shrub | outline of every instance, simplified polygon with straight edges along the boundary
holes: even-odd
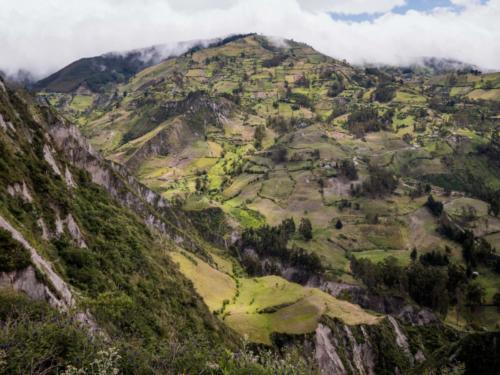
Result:
[[[425,205],[426,208],[427,206],[434,216],[440,216],[443,210],[443,203],[435,200],[434,199],[432,195],[429,195],[429,196]]]
[[[436,251],[432,251],[432,252],[427,253],[420,256],[419,260],[423,265],[438,266],[445,266],[449,264],[449,256]]]
[[[392,194],[397,187],[398,183],[398,178],[390,171],[386,169],[379,167],[370,166],[369,169],[370,178],[362,184],[362,190],[363,194],[376,197],[379,196],[379,197],[387,195]]]
[[[340,219],[338,219],[335,225],[335,228],[338,230],[342,229],[343,225]]]
[[[375,100],[376,100],[383,103],[391,101],[394,98],[396,94],[396,90],[394,86],[391,84],[385,83],[383,84],[378,86],[376,90],[375,91],[374,96]]]
[[[2,228],[0,228],[0,272],[10,272],[19,270],[25,268],[30,265],[31,261],[31,257],[29,251],[22,246],[19,242],[13,239],[10,233]]]
[[[358,175],[357,170],[355,164],[352,160],[348,159],[345,159],[340,162],[339,168],[340,170],[340,174],[342,175],[350,180],[356,180],[358,179]]]
[[[103,346],[98,336],[93,338],[79,325],[74,317],[64,315],[52,308],[45,302],[38,302],[31,300],[25,295],[10,290],[0,289],[0,342],[5,353],[5,362],[0,371],[4,375],[25,374],[57,374],[68,365],[86,366]]]
[[[311,221],[307,218],[302,218],[299,227],[299,232],[306,241],[307,241],[311,240],[313,236],[312,231],[312,226]]]

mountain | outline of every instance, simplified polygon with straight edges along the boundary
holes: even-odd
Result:
[[[141,70],[158,63],[170,57],[181,55],[189,51],[194,51],[203,47],[221,45],[230,42],[230,41],[239,35],[218,39],[198,41],[190,41],[159,45],[123,52],[112,52],[93,57],[80,59],[49,76],[35,83],[32,88],[38,91],[45,90],[51,92],[67,93],[77,91],[102,92],[107,86],[125,82]]]
[[[58,92],[70,92],[82,87],[88,87],[89,90],[99,90],[100,87],[112,82],[123,82],[139,71],[153,63],[154,59],[159,57],[154,48],[144,50],[131,52],[122,55],[118,54],[109,54],[88,58],[84,58],[74,62],[61,70],[36,83],[34,89],[45,89]],[[151,57],[146,57],[146,53],[151,55]]]
[[[111,362],[124,373],[290,373],[363,374],[447,372],[493,374],[498,364],[498,299],[500,288],[498,248],[500,181],[498,122],[500,74],[460,70],[448,72],[390,67],[356,67],[324,55],[300,42],[252,34],[235,36],[138,69],[128,77],[91,88],[85,83],[95,72],[83,73],[73,88],[63,91],[45,86],[36,95],[36,101],[27,94],[5,88],[1,122],[3,175],[1,210],[7,231],[3,240],[12,249],[1,278],[18,292],[6,297],[1,321],[21,321],[15,313],[18,303],[26,310],[43,308],[68,323],[68,330],[79,337],[103,337],[101,346],[111,359],[116,351],[122,358]],[[75,352],[55,354],[58,369],[89,366],[98,353],[78,351],[85,343],[74,338]],[[24,275],[32,270],[41,284],[29,300],[17,293],[32,283]],[[6,346],[5,355],[11,374],[21,361],[16,346]],[[23,321],[49,329],[45,316],[34,313]],[[68,303],[84,325],[70,325]],[[52,309],[34,301],[52,299]],[[2,342],[24,342],[7,336],[4,330]],[[24,242],[37,252],[26,256]],[[57,296],[68,296],[63,304]]]

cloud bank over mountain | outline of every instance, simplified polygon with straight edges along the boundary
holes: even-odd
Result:
[[[84,1],[70,0],[16,0],[2,4],[0,15],[0,70],[13,75],[20,69],[28,70],[39,78],[81,57],[92,56],[111,51],[118,51],[186,40],[210,39],[235,33],[255,32],[306,42],[325,54],[355,63],[409,64],[425,56],[457,59],[488,69],[500,69],[500,0],[479,1],[475,0],[418,1],[398,0],[365,1],[357,0],[217,0],[213,1],[203,0],[88,0]],[[351,15],[364,14],[372,15],[368,20],[356,22],[348,18],[336,19],[333,14]]]

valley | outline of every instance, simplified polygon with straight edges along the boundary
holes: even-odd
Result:
[[[29,91],[0,80],[0,244],[7,250],[0,255],[0,370],[7,374],[35,372],[27,364],[19,365],[24,355],[37,360],[41,371],[70,374],[71,365],[86,373],[103,352],[121,374],[205,373],[216,374],[487,374],[497,368],[500,315],[500,137],[500,72],[481,72],[474,66],[444,69],[435,61],[405,67],[356,65],[326,56],[304,43],[256,34],[242,34],[200,44],[174,56],[160,59],[151,46],[152,59],[141,59],[140,50],[116,56],[111,54],[79,60],[31,86]],[[32,329],[55,334],[46,336],[47,354],[26,337]],[[479,368],[477,355],[487,359]]]
[[[292,243],[318,255],[330,274],[341,282],[356,283],[349,268],[349,256],[379,261],[393,255],[402,265],[411,263],[410,254],[414,247],[420,253],[448,250],[460,264],[461,245],[436,232],[442,223],[423,207],[429,194],[450,207],[468,201],[461,209],[466,211],[488,203],[460,198],[470,194],[490,202],[497,201],[500,182],[498,167],[492,159],[475,150],[488,147],[495,132],[499,105],[494,93],[500,83],[500,74],[453,73],[435,74],[430,70],[361,69],[320,54],[305,44],[287,41],[277,46],[263,36],[249,35],[216,46],[190,52],[146,69],[125,84],[107,85],[98,93],[50,93],[42,94],[80,125],[83,132],[109,159],[126,165],[133,170],[142,182],[168,199],[181,199],[186,210],[202,210],[209,207],[221,208],[238,228],[257,227],[264,224],[277,225],[285,218],[293,218],[297,225],[304,216],[311,221],[314,235],[309,242],[297,236]],[[387,191],[359,194],[353,192],[370,179],[373,168],[382,168],[398,178],[398,183]],[[481,208],[480,215],[467,225],[474,228],[481,215],[489,228],[479,235],[495,248],[499,246],[496,235],[500,221]],[[481,269],[479,283],[489,286],[488,271]],[[479,182],[481,192],[471,188],[472,181]],[[338,220],[343,229],[334,228]],[[82,99],[88,106],[79,107]]]

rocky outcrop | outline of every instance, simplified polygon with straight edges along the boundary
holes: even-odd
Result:
[[[59,175],[58,176],[62,175],[59,167],[53,155],[52,151],[48,145],[44,145],[43,149],[43,153],[45,161],[50,165],[55,174]]]
[[[53,306],[61,310],[66,311],[73,307],[75,302],[70,288],[66,282],[53,270],[52,265],[41,256],[28,242],[21,233],[12,226],[7,220],[0,216],[0,227],[11,233],[12,237],[30,252],[33,265],[43,274],[46,279],[46,284],[37,280],[33,267],[30,267],[26,270],[3,275],[2,279],[5,284],[9,283],[13,287],[26,292],[29,295],[37,299],[44,299]]]
[[[70,171],[68,167],[66,167],[65,170],[64,177],[66,184],[69,188],[76,188],[77,186]]]
[[[58,238],[65,233],[65,227],[68,233],[76,246],[80,248],[87,248],[87,245],[85,241],[82,233],[78,225],[71,214],[72,213],[68,214],[64,220],[60,218],[59,212],[56,212],[55,227],[56,232],[55,235]],[[50,233],[48,237],[50,240]],[[43,232],[43,226],[42,229]]]
[[[315,341],[315,345],[316,349],[315,356],[321,370],[322,374],[337,374],[342,375],[347,373],[343,363],[337,352],[331,329],[327,326],[323,324],[319,324],[316,330]]]
[[[364,308],[380,313],[394,316],[408,324],[417,325],[426,325],[439,322],[439,318],[430,310],[426,308],[422,308],[410,303],[402,297],[383,295],[373,291],[370,291],[360,286],[333,282],[321,282],[316,284],[321,289],[335,297],[348,300],[353,303],[357,304]]]
[[[162,197],[137,181],[124,166],[106,160],[101,157],[75,127],[58,118],[53,118],[49,126],[49,131],[58,152],[63,155],[73,165],[88,172],[93,182],[103,187],[110,195],[124,206],[129,208],[143,218],[144,222],[166,236],[172,239],[176,238],[183,246],[205,257],[209,257],[199,244],[196,236],[196,232],[189,218],[182,210],[176,208]]]
[[[13,197],[18,196],[25,202],[29,203],[33,202],[33,198],[25,182],[24,181],[21,183],[14,183],[13,185],[9,185],[7,188],[7,192]]]
[[[5,121],[2,115],[0,113],[0,129],[1,129],[5,132],[9,131],[15,132],[15,128],[11,122],[9,121]],[[0,82],[1,84],[1,80]]]
[[[22,270],[5,273],[0,273],[0,288],[10,287],[18,291],[22,291],[31,298],[35,300],[41,300],[49,302],[52,306],[57,307],[63,306],[67,308],[65,304],[61,303],[57,295],[45,284],[38,278],[34,266],[30,266]]]
[[[315,348],[315,357],[320,368],[322,374],[341,374],[372,375],[380,373],[402,374],[407,372],[424,361],[427,353],[435,348],[425,348],[426,327],[418,327],[409,331],[396,319],[389,316],[376,325],[366,325],[350,326],[337,319],[333,319],[326,317],[322,318],[315,332],[314,338]],[[437,336],[442,335],[444,343],[449,336],[443,325],[436,325],[432,334]]]
[[[78,225],[71,214],[68,214],[64,222],[68,231],[68,232],[75,243],[78,247],[83,248],[87,248],[87,245],[84,239],[81,231]]]
[[[10,232],[13,238],[21,244],[24,248],[30,252],[32,265],[24,269],[10,272],[0,272],[0,287],[6,288],[7,287],[24,293],[34,300],[40,300],[48,302],[49,304],[60,311],[67,312],[77,308],[75,299],[71,288],[54,270],[51,264],[42,257],[33,246],[31,246],[21,233],[17,230],[4,218],[0,215],[0,227]],[[106,338],[106,333],[99,328],[89,311],[76,310],[75,316],[78,322],[87,327],[92,334],[99,334]]]

